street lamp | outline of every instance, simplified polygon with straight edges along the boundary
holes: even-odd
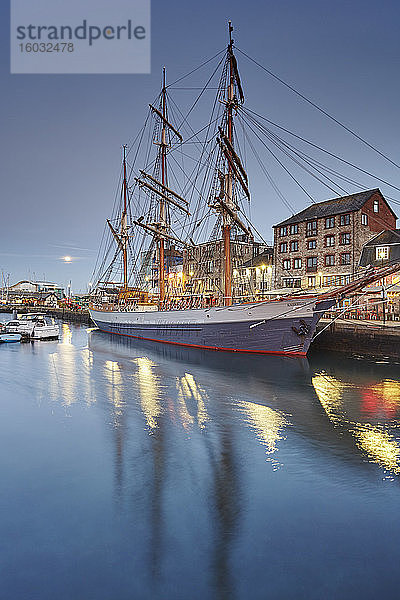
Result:
[[[262,297],[264,300],[265,288],[265,282],[264,277],[266,265],[264,264],[261,265],[262,275]]]
[[[270,264],[267,268],[267,276],[268,290],[271,291],[272,287],[272,276],[273,268]]]

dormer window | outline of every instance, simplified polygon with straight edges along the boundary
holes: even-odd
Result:
[[[389,256],[389,247],[387,246],[383,246],[385,247],[376,247],[376,260],[382,260],[380,261],[387,260],[388,260]]]

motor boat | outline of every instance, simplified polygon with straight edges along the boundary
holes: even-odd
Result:
[[[53,318],[41,313],[27,313],[29,314],[21,315],[18,319],[14,319],[6,324],[5,329],[7,333],[17,333],[31,338],[32,339],[57,339],[59,336],[59,327]]]
[[[13,343],[20,342],[22,337],[21,334],[15,333],[0,333],[0,343]]]

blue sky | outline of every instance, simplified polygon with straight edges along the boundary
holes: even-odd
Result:
[[[84,289],[91,275],[105,220],[109,215],[119,174],[121,145],[132,140],[143,123],[148,104],[159,91],[162,65],[167,65],[169,79],[176,79],[224,47],[226,43],[226,21],[231,18],[235,27],[234,37],[237,45],[396,160],[400,162],[399,115],[400,80],[399,3],[390,1],[376,2],[356,0],[352,2],[296,1],[270,2],[246,1],[163,2],[152,0],[152,74],[145,75],[9,75],[9,10],[3,1],[0,11],[2,32],[0,113],[1,117],[1,210],[0,269],[10,274],[11,282],[27,277],[46,278],[64,285],[71,279],[74,291]],[[400,187],[400,171],[335,126],[321,115],[238,55],[239,66],[246,93],[246,105]],[[265,238],[272,239],[271,226],[290,214],[263,177],[255,171],[251,182],[253,194],[252,216]],[[297,211],[310,203],[303,193],[271,165],[271,171]],[[383,192],[400,200],[400,194],[369,178],[359,176],[364,189],[380,186]],[[316,200],[324,200],[334,195],[320,187],[310,188]],[[76,259],[65,265],[59,258],[68,254]]]

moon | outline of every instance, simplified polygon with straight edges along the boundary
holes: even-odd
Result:
[[[71,262],[72,258],[71,260],[71,256],[64,256],[63,258],[64,262],[68,262],[67,263]]]

